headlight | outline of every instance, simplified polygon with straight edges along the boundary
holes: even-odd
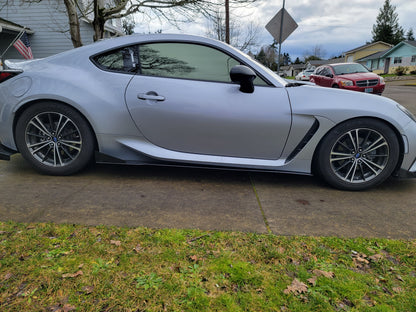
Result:
[[[384,78],[380,76],[379,80],[380,78],[380,84],[381,84],[385,83]]]
[[[416,118],[415,117],[408,109],[403,106],[399,104],[397,104],[397,107],[403,112],[410,118],[414,121],[416,122]]]
[[[340,83],[340,85],[344,87],[349,86],[353,86],[353,81],[347,80],[341,80]]]

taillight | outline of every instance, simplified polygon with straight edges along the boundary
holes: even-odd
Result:
[[[20,71],[4,71],[0,72],[0,83],[1,83],[19,74],[20,73],[22,72]]]

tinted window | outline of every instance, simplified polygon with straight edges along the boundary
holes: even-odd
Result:
[[[317,75],[321,75],[323,68],[324,67],[318,67],[317,69],[316,67],[314,74]]]
[[[355,73],[363,73],[370,72],[362,65],[357,63],[355,64],[344,64],[336,65],[332,66],[336,75],[350,74]]]
[[[140,46],[140,63],[141,73],[144,75],[204,80],[213,81],[230,82],[229,71],[233,66],[239,64],[236,60],[221,52],[215,49],[199,45],[175,43],[157,43],[155,44],[148,44]]]
[[[113,51],[94,57],[94,62],[104,69],[109,70],[121,72],[135,72],[137,67],[138,61],[138,55],[136,45],[131,47],[126,47]]]
[[[327,67],[324,67],[322,71],[321,70],[321,75],[324,76],[326,76],[332,74],[331,70]]]
[[[231,82],[229,73],[232,67],[241,63],[225,53],[210,47],[195,44],[181,43],[153,43],[141,45],[139,50],[140,66],[140,72],[144,75],[164,77],[179,78],[198,80],[224,82]],[[258,77],[254,83],[261,84],[267,84]]]

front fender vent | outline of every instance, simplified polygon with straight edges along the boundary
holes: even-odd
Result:
[[[318,120],[315,120],[313,124],[306,134],[296,147],[292,152],[287,158],[285,162],[286,163],[290,162],[291,160],[295,158],[297,154],[301,151],[310,140],[319,128],[319,124]]]

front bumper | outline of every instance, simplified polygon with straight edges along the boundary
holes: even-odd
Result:
[[[17,152],[6,147],[1,144],[0,145],[0,160],[10,160],[10,156],[16,153],[18,153]]]
[[[353,86],[349,86],[341,87],[341,88],[352,91],[356,91],[360,92],[376,94],[381,95],[383,92],[385,88],[385,84],[379,84],[375,86],[365,87],[359,87],[355,85]]]
[[[416,171],[409,171],[404,169],[400,169],[400,170],[395,173],[397,174],[394,174],[394,177],[406,179],[411,178],[416,178]]]

